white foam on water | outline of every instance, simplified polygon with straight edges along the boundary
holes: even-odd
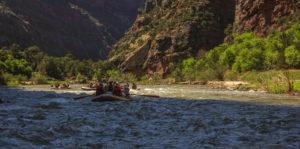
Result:
[[[155,89],[148,88],[143,89],[146,91],[153,91]]]

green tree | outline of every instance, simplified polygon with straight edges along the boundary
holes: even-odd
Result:
[[[69,77],[76,76],[77,74],[76,70],[76,66],[77,62],[74,59],[73,55],[69,53],[64,56],[65,57],[60,58],[62,62],[63,66],[62,65],[63,70],[62,68],[63,76],[65,77]]]
[[[183,75],[182,70],[183,68],[182,63],[176,63],[178,64],[173,64],[171,67],[171,75],[173,79],[174,77],[175,81],[176,82],[182,81],[183,77],[184,79],[184,73]]]
[[[243,72],[251,70],[258,70],[262,68],[263,60],[263,55],[261,50],[259,49],[250,49],[252,50],[247,49],[243,49],[240,53],[236,60],[236,62],[233,66],[233,70],[237,72]]]
[[[285,57],[286,57],[285,59],[287,64],[291,65],[293,67],[298,66],[299,68],[300,62],[300,51],[298,48],[297,50],[295,46],[290,46],[286,48],[285,51]]]
[[[33,46],[26,48],[24,51],[24,56],[26,60],[29,63],[33,70],[36,70],[38,65],[44,57],[43,51],[42,53],[39,48],[40,47],[34,46]]]
[[[216,67],[216,65],[218,65],[219,60],[220,56],[228,47],[228,45],[226,44],[222,44],[218,46],[211,50],[205,54],[205,66],[208,68],[212,68],[212,69]]]
[[[232,68],[230,67],[234,64],[236,57],[234,50],[231,48],[226,49],[220,56],[220,59],[219,60],[220,64],[227,66],[228,68]]]
[[[198,62],[193,58],[189,58],[185,60],[182,63],[183,68],[182,71],[186,79],[190,80],[191,81],[195,80],[196,76],[197,68],[194,66],[196,66],[196,62]]]
[[[12,55],[8,55],[7,58],[7,60],[5,60],[6,72],[8,72],[14,75],[19,75],[17,74],[25,75],[29,77],[30,77],[32,72],[32,68],[28,65],[28,62],[24,59],[19,59],[21,60],[15,59]]]
[[[0,61],[0,70],[1,72],[5,72],[7,69],[7,68],[6,64],[2,61]]]
[[[21,59],[24,58],[24,54],[23,56],[22,50],[20,46],[21,45],[16,44],[12,44],[12,45],[9,50],[11,55],[15,58],[17,59]]]
[[[265,51],[264,54],[265,58],[264,59],[264,65],[266,69],[273,69],[277,67],[280,57],[280,56],[279,52],[271,49],[269,49]]]
[[[8,47],[2,47],[0,50],[0,61],[5,61],[7,59],[7,55],[9,55],[9,51]]]
[[[107,70],[107,75],[109,79],[109,81],[115,81],[113,82],[119,81],[120,71],[118,70]]]
[[[56,79],[63,79],[62,71],[60,67],[60,60],[58,58],[52,57],[46,57],[45,62],[45,67],[44,65],[46,72],[46,74],[50,77],[52,77]]]

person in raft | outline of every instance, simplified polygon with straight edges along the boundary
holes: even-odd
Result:
[[[110,81],[108,85],[108,90],[106,91],[113,91],[113,82]]]
[[[137,85],[134,83],[133,82],[132,89],[137,89]]]
[[[131,97],[130,96],[129,90],[130,90],[128,86],[126,85],[124,85],[124,89],[122,90],[122,94],[127,98]]]
[[[91,83],[87,85],[87,87],[92,88],[93,88],[93,83]]]
[[[101,83],[99,84],[97,84],[96,87],[96,96],[98,96],[104,93],[104,91],[103,84]]]
[[[56,88],[59,88],[60,84],[57,82],[55,85]]]
[[[113,95],[119,96],[123,96],[122,95],[121,89],[119,83],[115,83],[115,86],[113,91]]]
[[[65,84],[61,84],[60,87],[63,88],[68,88],[66,84],[64,83]]]

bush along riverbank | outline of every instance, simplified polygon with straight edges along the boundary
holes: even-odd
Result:
[[[280,94],[282,94],[299,95],[300,91],[300,70],[270,70],[272,71],[259,72],[255,71],[242,73],[238,74],[234,74],[234,79],[232,79],[231,72],[227,73],[226,72],[227,76],[224,77],[225,81],[209,81],[208,80],[207,85],[216,88],[222,88],[231,90],[250,91],[265,91],[269,93]]]
[[[300,91],[299,86],[300,75],[299,71],[300,67],[300,24],[295,24],[286,30],[275,34],[269,34],[267,37],[263,38],[258,37],[252,32],[245,33],[240,35],[236,34],[230,35],[233,39],[228,43],[224,43],[218,46],[206,53],[204,58],[197,60],[190,58],[183,60],[183,61],[173,65],[171,69],[171,78],[175,78],[175,82],[188,81],[204,81],[217,80],[221,81],[228,80],[246,81],[249,84],[242,84],[237,88],[241,90],[250,89],[263,89],[271,93],[291,93]]]
[[[87,80],[96,80],[109,79],[113,81],[118,80],[118,79],[130,82],[135,82],[135,77],[130,74],[126,74],[122,73],[115,68],[112,64],[107,61],[78,60],[73,58],[72,54],[67,54],[63,57],[58,57],[48,56],[40,50],[38,46],[33,46],[23,49],[17,44],[14,44],[9,47],[2,47],[0,50],[0,85],[8,85],[31,84],[45,84],[54,83],[60,80],[59,82],[66,81],[76,83],[87,83]]]
[[[10,85],[27,84],[42,84],[55,83],[59,80],[68,81],[68,83],[87,83],[91,80],[102,80],[124,82],[144,84],[170,84],[182,82],[195,82],[195,84],[201,84],[224,88],[243,90],[264,90],[270,93],[276,93],[281,94],[285,93],[294,94],[299,94],[300,90],[300,24],[297,24],[284,31],[274,34],[270,34],[266,38],[256,37],[254,33],[250,32],[239,35],[235,34],[231,35],[233,40],[228,43],[224,43],[207,52],[203,58],[198,60],[191,58],[186,59],[172,66],[170,76],[165,79],[156,73],[150,76],[145,76],[138,78],[134,75],[130,73],[123,73],[116,68],[108,61],[76,60],[71,54],[67,54],[63,57],[56,57],[48,56],[35,46],[22,49],[18,45],[14,44],[9,47],[2,47],[0,50],[0,84]],[[242,81],[242,83],[233,82],[211,82],[214,81]]]

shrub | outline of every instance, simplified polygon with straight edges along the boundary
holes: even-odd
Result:
[[[9,73],[4,73],[3,76],[5,82],[11,82],[16,81],[13,75]]]
[[[20,83],[24,83],[23,82],[28,80],[27,76],[20,75],[16,75],[18,76],[15,76],[16,80],[16,82]]]
[[[243,72],[251,70],[258,70],[262,68],[263,60],[263,55],[261,50],[257,49],[253,49],[251,50],[247,49],[243,49],[240,53],[236,60],[236,62],[233,67],[233,70],[237,72]]]
[[[31,79],[31,81],[35,84],[47,84],[48,80],[48,77],[41,74],[42,73],[38,73],[34,75],[33,75]]]
[[[173,64],[171,67],[171,77],[175,79],[175,82],[179,82],[183,80],[184,78],[184,74],[182,72],[182,67],[183,67],[181,63],[177,63],[179,64]]]
[[[209,69],[205,71],[199,71],[199,72],[196,79],[199,81],[204,81],[217,80],[212,69]]]
[[[243,73],[240,77],[241,80],[244,81],[252,83],[259,82],[261,83],[260,77],[262,77],[262,75],[256,71],[250,71],[252,72],[247,72]]]
[[[127,73],[123,73],[121,76],[120,81],[126,83],[124,82],[135,83],[137,80],[136,76],[130,73],[125,74]]]
[[[120,71],[116,70],[109,70],[107,71],[107,75],[109,79],[109,81],[111,81],[115,82],[119,81],[120,75]]]
[[[239,73],[231,71],[226,70],[228,71],[225,72],[224,79],[224,80],[228,80],[233,81],[238,80],[239,76]]]
[[[289,47],[285,49],[285,55],[286,63],[293,66],[293,67],[296,66],[300,65],[300,51],[298,48],[297,50],[295,46],[289,46]]]
[[[268,86],[267,91],[270,93],[278,94],[287,93],[288,92],[287,87],[286,85],[282,85],[272,84]]]
[[[156,82],[157,84],[159,80],[160,81],[162,79],[160,75],[161,74],[155,73],[154,73],[152,77],[152,82],[156,84]]]
[[[6,83],[8,85],[17,85],[23,82],[28,80],[27,76],[21,75],[15,75],[8,73],[4,73],[3,76],[4,83]]]
[[[88,78],[86,76],[82,75],[80,74],[82,73],[78,73],[76,77],[77,82],[78,81],[82,81],[85,82]]]
[[[292,85],[295,85],[293,87],[295,92],[296,92],[300,93],[300,82],[296,82]]]
[[[80,80],[82,76],[81,73],[78,73],[76,77],[76,80]]]
[[[148,78],[144,76],[142,77],[141,77],[139,82],[138,83],[138,84],[145,85],[150,84],[149,78]]]

